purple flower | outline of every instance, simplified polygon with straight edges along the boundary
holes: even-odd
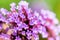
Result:
[[[9,32],[12,32],[10,35],[9,34],[6,34],[6,35],[2,32],[3,34],[0,35],[7,36],[9,35],[9,37],[12,37],[10,38],[12,40],[13,39],[13,40],[31,40],[34,39],[34,40],[39,40],[39,34],[41,34],[42,35],[42,38],[48,38],[48,40],[56,39],[55,38],[58,33],[56,33],[57,32],[57,30],[54,31],[54,28],[56,24],[59,24],[59,23],[56,17],[56,15],[52,12],[48,10],[44,10],[44,9],[42,9],[40,10],[40,13],[37,12],[37,11],[32,11],[32,9],[28,7],[29,3],[26,2],[26,1],[22,1],[18,3],[17,7],[15,3],[10,4],[11,7],[10,9],[11,11],[8,11],[5,9],[3,8],[0,9],[0,11],[1,13],[0,13],[0,21],[4,22],[0,24],[7,23],[8,26],[9,26],[7,31],[11,29],[13,29],[12,31]],[[0,29],[3,29],[4,30],[1,26]],[[53,35],[53,33],[56,35]],[[51,38],[49,38],[50,36]],[[34,37],[32,38],[32,37]],[[60,32],[60,31],[59,31]],[[56,34],[55,33],[56,33]],[[11,35],[12,35],[12,36]],[[7,37],[8,38],[8,37]]]

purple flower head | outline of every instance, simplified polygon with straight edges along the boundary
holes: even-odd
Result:
[[[42,35],[42,38],[47,38],[48,40],[54,40],[54,39],[57,39],[57,37],[56,37],[58,33],[56,33],[56,30],[54,31],[55,26],[59,24],[58,20],[56,19],[56,15],[54,13],[48,10],[44,10],[44,9],[42,9],[40,10],[40,13],[37,12],[37,11],[32,11],[32,9],[28,7],[29,3],[26,2],[26,1],[21,1],[18,3],[17,7],[15,3],[13,3],[9,5],[12,7],[10,9],[11,11],[8,11],[6,9],[3,8],[0,9],[0,11],[1,13],[0,13],[0,21],[2,21],[2,23],[1,24],[5,23],[4,24],[6,24],[10,27],[8,27],[8,30],[6,29],[5,30],[7,30],[6,34],[3,33],[3,31],[1,30],[1,26],[0,29],[1,31],[2,31],[3,34],[0,34],[1,35],[3,36],[3,35],[9,35],[9,36],[11,40],[39,40],[39,34],[41,34]],[[7,26],[4,26],[7,27]],[[54,35],[53,35],[54,32]],[[3,28],[2,28],[4,30]],[[13,29],[11,30],[11,29]],[[2,26],[3,27],[3,26]],[[60,32],[60,31],[59,31]]]

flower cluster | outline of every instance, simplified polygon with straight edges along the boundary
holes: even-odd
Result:
[[[48,10],[41,9],[39,14],[37,11],[32,11],[31,8],[28,8],[29,3],[28,3],[25,1],[20,1],[16,7],[16,4],[14,3],[10,4],[11,8],[10,7],[11,11],[9,11],[3,8],[0,9],[0,39],[3,40],[39,40],[39,34],[43,35],[42,36],[42,38],[47,38],[47,40],[58,40],[57,36],[58,32],[57,34],[55,29],[57,29],[54,27],[58,26],[59,23],[57,19],[56,20],[56,15],[52,12]],[[54,30],[55,30],[55,31],[54,32]]]

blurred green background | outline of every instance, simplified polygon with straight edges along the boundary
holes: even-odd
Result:
[[[38,2],[36,3],[41,2],[45,1],[44,2],[46,3],[49,9],[56,13],[58,19],[60,20],[60,0],[42,0],[44,1],[41,0],[25,0],[28,1],[30,4],[29,5],[33,4],[33,2]],[[20,0],[0,0],[0,8],[4,8],[8,10],[10,10],[10,3],[15,2],[17,5]],[[47,39],[42,39],[41,35],[40,37],[40,40],[45,40]]]
[[[50,6],[51,10],[55,12],[57,16],[57,17],[60,21],[60,0],[46,0],[45,2]]]

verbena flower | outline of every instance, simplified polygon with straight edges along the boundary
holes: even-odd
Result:
[[[39,34],[41,34],[42,35],[42,38],[47,38],[48,40],[59,40],[58,38],[60,37],[58,37],[59,32],[60,33],[60,31],[57,31],[58,29],[57,28],[59,28],[59,27],[55,28],[56,26],[58,26],[59,22],[58,19],[56,18],[56,14],[53,13],[54,13],[48,10],[44,10],[44,9],[42,9],[40,10],[40,13],[37,12],[37,11],[32,11],[32,9],[28,7],[29,3],[26,2],[26,1],[21,1],[18,3],[17,7],[15,3],[10,4],[11,8],[10,9],[11,11],[9,11],[3,8],[0,9],[0,23],[2,26],[0,26],[1,34],[0,33],[1,37],[4,36],[3,38],[5,37],[10,38],[8,40],[39,40]],[[9,27],[8,27],[5,25],[5,27],[4,28],[2,24],[4,23],[4,24],[7,24]],[[1,30],[7,30],[5,34],[4,31]],[[4,36],[4,34],[7,35],[10,37]],[[6,27],[6,29],[4,29]],[[1,29],[1,28],[3,28]]]

